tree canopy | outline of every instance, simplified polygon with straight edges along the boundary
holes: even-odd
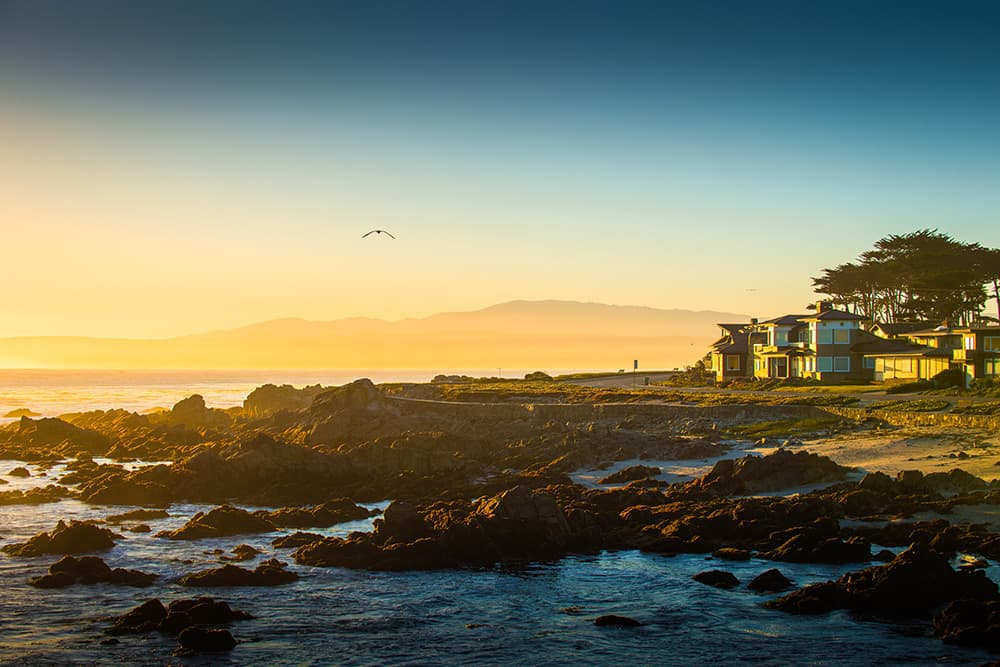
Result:
[[[902,235],[889,235],[877,241],[872,249],[861,253],[857,260],[824,270],[820,276],[812,278],[814,291],[827,296],[835,304],[870,320],[888,323],[907,321],[925,321],[967,326],[988,319],[981,314],[988,298],[994,298],[1000,310],[1000,250],[984,247],[977,243],[963,243],[935,229],[925,229]]]

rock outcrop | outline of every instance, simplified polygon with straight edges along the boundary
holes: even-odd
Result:
[[[276,530],[275,525],[263,517],[245,510],[227,505],[223,505],[205,513],[199,512],[194,516],[181,528],[170,531],[162,531],[155,536],[175,540],[191,540],[247,534],[267,533]]]
[[[123,568],[111,568],[100,558],[92,556],[77,557],[65,556],[50,566],[48,574],[30,579],[29,584],[38,588],[61,588],[76,584],[90,585],[100,583],[118,584],[135,587],[149,587],[159,575]]]
[[[90,523],[72,520],[68,525],[61,520],[52,531],[37,534],[25,543],[8,544],[1,548],[3,552],[13,556],[27,557],[51,554],[77,554],[111,549],[114,545],[114,540],[123,537],[113,532]]]
[[[198,587],[266,586],[274,586],[292,582],[298,579],[298,574],[286,569],[286,564],[275,559],[271,559],[260,563],[254,570],[250,570],[229,564],[220,567],[192,573],[181,577],[178,582],[183,586]]]

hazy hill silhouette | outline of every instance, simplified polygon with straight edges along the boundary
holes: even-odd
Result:
[[[71,337],[24,337],[0,339],[0,363],[20,367],[110,368],[401,368],[452,369],[500,367],[517,368],[619,368],[638,358],[643,368],[689,365],[702,356],[708,343],[716,337],[715,322],[744,320],[739,314],[560,301],[513,301],[470,312],[450,312],[392,322],[368,318],[315,321],[292,318],[272,320],[237,328],[166,339],[148,340]]]

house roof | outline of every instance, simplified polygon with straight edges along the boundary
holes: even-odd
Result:
[[[912,343],[904,340],[892,339],[875,339],[856,344],[851,347],[851,352],[861,354],[867,357],[888,356],[913,356],[936,357],[951,357],[951,351]]]
[[[932,324],[927,322],[897,322],[895,323],[878,323],[872,328],[878,328],[888,335],[893,336],[901,335],[930,328],[932,328]]]
[[[759,323],[763,325],[790,326],[800,324],[804,319],[811,317],[808,315],[802,315],[788,314]]]
[[[752,325],[749,323],[718,323],[717,326],[729,333],[731,335],[742,333],[741,329],[742,330],[747,328]]]
[[[804,321],[822,321],[839,320],[860,321],[865,319],[858,315],[844,311],[835,309],[828,309],[815,314],[804,316],[800,319]]]
[[[938,326],[934,326],[909,332],[908,335],[919,336],[946,336],[959,334],[961,331],[942,325]]]

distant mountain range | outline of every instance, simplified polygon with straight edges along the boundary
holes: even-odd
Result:
[[[705,354],[707,345],[717,337],[717,322],[744,321],[747,316],[731,313],[623,306],[567,301],[513,301],[470,312],[451,312],[393,322],[368,318],[352,318],[330,321],[313,321],[292,318],[267,321],[238,328],[165,339],[120,339],[77,337],[21,337],[0,339],[0,362],[9,367],[106,368],[286,368],[408,368],[439,369],[443,372],[472,368],[631,368],[632,359],[639,359],[641,368],[673,368],[693,363]]]

